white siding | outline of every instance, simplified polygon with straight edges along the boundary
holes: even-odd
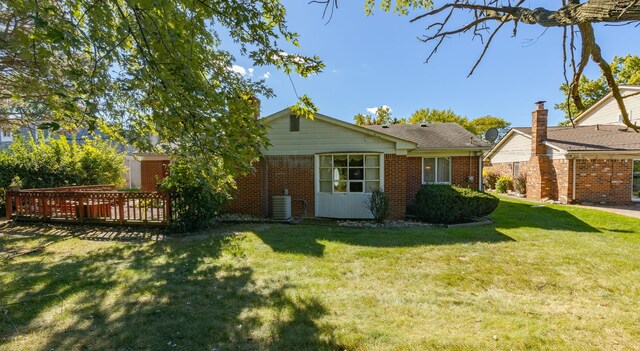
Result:
[[[129,188],[141,188],[141,165],[140,161],[131,158],[128,162],[128,170],[127,179],[129,182]]]
[[[271,121],[267,136],[273,146],[264,151],[264,155],[311,155],[323,152],[353,152],[364,151],[390,153],[396,153],[396,143],[373,136],[361,133],[317,119],[313,120],[300,118],[300,132],[290,132],[290,119],[288,115]]]
[[[513,133],[509,140],[507,140],[493,156],[491,159],[492,163],[518,162],[527,161],[531,158],[531,139],[517,133]]]
[[[620,111],[616,101],[610,96],[607,100],[593,110],[583,118],[578,121],[576,125],[616,124],[620,124],[619,119]],[[640,95],[636,95],[625,99],[625,105],[628,111],[631,115],[632,121],[638,121],[640,124]],[[621,94],[625,95],[633,93],[635,91],[627,90],[623,90]]]
[[[491,159],[491,163],[505,163],[529,161],[531,154],[531,139],[520,134],[514,133],[496,152]],[[547,145],[547,155],[552,159],[565,159],[565,155],[559,150]]]
[[[564,159],[566,158],[565,154],[560,151],[549,146],[547,146],[547,155],[552,159]]]

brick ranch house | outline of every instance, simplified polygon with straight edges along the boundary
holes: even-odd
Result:
[[[287,194],[291,195],[292,216],[340,218],[373,218],[365,204],[372,190],[381,189],[390,197],[391,219],[404,219],[421,185],[428,182],[447,183],[478,189],[482,187],[482,155],[491,146],[455,123],[412,125],[358,126],[317,113],[314,120],[299,118],[288,108],[259,120],[269,127],[267,136],[273,146],[261,151],[264,156],[254,165],[255,173],[236,179],[237,189],[233,195],[233,200],[228,206],[228,212],[248,214],[259,217],[269,217],[273,209],[272,196]]]
[[[550,199],[566,203],[632,204],[640,202],[640,135],[621,124],[620,110],[610,93],[575,119],[575,129],[571,126],[547,126],[548,112],[541,102],[532,113],[532,128],[514,128],[486,155],[485,160],[496,173],[515,177],[526,176],[527,198],[539,200]],[[637,117],[631,121],[640,121],[640,95],[631,95],[640,91],[640,86],[621,86],[622,96],[628,95],[624,103],[632,116],[635,109]]]

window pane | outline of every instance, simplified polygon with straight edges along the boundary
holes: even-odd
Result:
[[[367,155],[366,158],[366,167],[378,167],[380,164],[380,157],[377,155]]]
[[[320,156],[320,167],[332,167],[332,156],[330,155],[326,156]]]
[[[347,167],[347,156],[345,155],[334,155],[333,164],[334,162],[334,167]]]
[[[640,160],[634,160],[633,167],[633,198],[637,200],[640,200]]]
[[[376,190],[379,190],[379,181],[367,181],[365,184],[366,192],[369,193],[370,193]]]
[[[424,177],[423,182],[427,183],[431,183],[435,182],[435,159],[433,158],[425,158],[423,159],[424,171]]]
[[[378,180],[380,171],[378,168],[367,168],[365,171],[365,179],[368,180]]]
[[[437,171],[437,181],[440,182],[446,183],[450,182],[450,173],[449,162],[450,162],[448,158],[438,158],[437,160],[438,164]]]
[[[341,180],[347,180],[347,169],[345,168],[334,168],[333,171],[333,179],[334,181]]]
[[[350,182],[349,185],[350,192],[354,193],[355,192],[363,192],[363,182]]]
[[[349,155],[349,167],[363,167],[364,163],[364,156],[362,155]]]
[[[332,180],[331,174],[332,172],[331,168],[320,168],[320,180]]]
[[[334,182],[334,192],[346,192],[347,188],[347,182]]]
[[[320,184],[320,192],[325,193],[330,193],[332,192],[332,188],[331,181],[321,181]]]
[[[360,180],[364,179],[364,169],[362,168],[349,168],[349,180]]]

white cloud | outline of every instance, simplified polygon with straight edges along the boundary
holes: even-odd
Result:
[[[242,76],[246,75],[246,69],[244,67],[237,65],[234,64],[231,69],[234,72],[241,74]]]
[[[253,76],[254,70],[254,68],[248,68],[248,70],[247,70],[249,74],[250,77]]]
[[[376,114],[378,110],[380,107],[384,109],[386,109],[390,112],[392,112],[392,109],[387,105],[383,105],[379,107],[372,107],[365,109],[371,114]]]
[[[265,72],[267,73],[264,73],[262,77],[265,79],[269,79],[271,74],[270,72]]]

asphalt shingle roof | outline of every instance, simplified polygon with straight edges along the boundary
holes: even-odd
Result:
[[[411,124],[393,124],[386,127],[376,125],[364,126],[366,128],[395,137],[415,142],[418,146],[416,150],[460,149],[488,149],[491,145],[455,123],[436,123],[423,126]]]
[[[547,136],[547,142],[568,151],[631,151],[640,150],[640,133],[637,133],[632,130],[619,125],[590,125],[588,126],[578,126],[574,128],[570,126],[564,126],[548,127]],[[531,136],[531,128],[513,128],[518,131]]]

